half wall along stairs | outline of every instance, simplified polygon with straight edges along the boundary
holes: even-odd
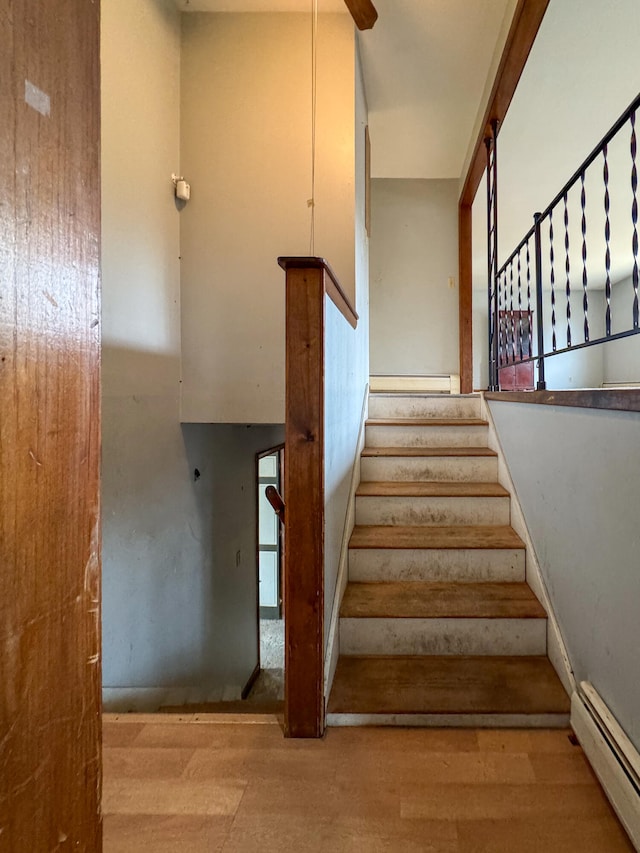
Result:
[[[525,581],[525,545],[510,525],[510,495],[498,482],[498,455],[487,446],[488,424],[480,418],[480,396],[372,394],[361,463],[361,482],[356,493],[356,524],[349,544],[349,579],[340,610],[340,654],[327,711],[328,725],[567,726],[571,704],[547,656],[547,620],[545,611]]]

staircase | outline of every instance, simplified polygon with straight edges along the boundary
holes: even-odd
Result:
[[[570,702],[547,656],[547,621],[545,611],[525,581],[525,545],[510,525],[510,495],[497,481],[497,455],[487,446],[488,426],[480,417],[480,397],[382,393],[371,395],[365,447],[361,458],[361,482],[356,494],[356,524],[349,544],[349,580],[340,610],[340,655],[327,710],[328,725],[563,726],[568,723]]]

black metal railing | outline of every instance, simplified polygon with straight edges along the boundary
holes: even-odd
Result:
[[[497,125],[487,141],[487,179],[489,306],[489,387],[492,391],[505,386],[500,377],[505,368],[538,364],[537,389],[545,389],[545,358],[640,333],[638,298],[639,283],[638,184],[636,119],[640,105],[640,94],[621,116],[543,212],[534,214],[534,224],[499,269],[497,263]],[[614,313],[613,299],[614,288],[623,288],[623,308]],[[602,310],[593,294],[602,290]]]

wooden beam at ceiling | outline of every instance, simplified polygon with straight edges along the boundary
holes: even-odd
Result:
[[[374,25],[378,17],[378,14],[371,0],[345,0],[345,3],[355,22],[358,29],[362,30],[371,29]]]
[[[465,179],[459,202],[459,258],[460,262],[459,277],[459,328],[461,393],[472,392],[472,246],[471,207],[486,166],[486,151],[484,143],[492,121],[497,120],[500,125],[504,120],[550,0],[520,0],[517,5],[487,106],[484,117]]]

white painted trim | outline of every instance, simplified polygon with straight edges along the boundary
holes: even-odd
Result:
[[[510,472],[502,446],[500,442],[490,408],[483,393],[481,405],[484,417],[489,424],[488,437],[488,446],[498,454],[498,482],[511,493],[511,526],[525,543],[526,551],[526,578],[527,582],[547,612],[547,654],[569,696],[576,690],[576,682],[564,641],[540,567],[536,553]]]
[[[569,722],[569,714],[418,714],[342,713],[329,713],[326,719],[326,725],[337,727],[362,726],[426,727],[447,728],[566,728]]]
[[[361,414],[360,428],[356,445],[351,477],[350,488],[340,553],[339,563],[330,624],[324,664],[324,690],[325,706],[328,701],[337,665],[340,650],[339,645],[339,613],[342,600],[348,579],[348,546],[355,522],[355,494],[360,482],[360,462],[365,440],[365,424],[368,416],[369,384],[365,388]]]
[[[412,392],[429,393],[459,394],[460,386],[460,375],[370,375],[370,393],[394,393],[403,392],[408,393]]]
[[[571,725],[608,798],[627,832],[636,850],[640,850],[640,795],[631,779],[638,774],[634,770],[640,768],[640,757],[601,698],[588,682],[581,682],[579,692],[573,692],[571,707]]]

